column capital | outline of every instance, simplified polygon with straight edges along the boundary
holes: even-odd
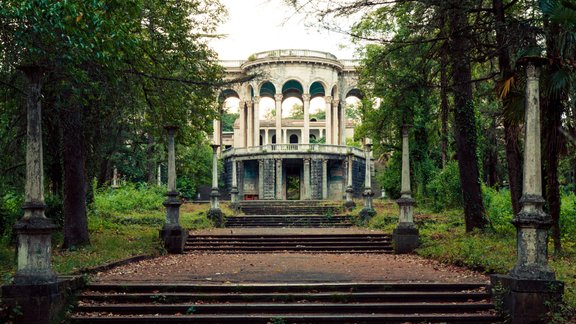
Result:
[[[253,104],[253,101],[251,100],[246,100],[245,103],[249,105],[249,106]]]
[[[333,98],[332,103],[334,106],[338,106],[340,102],[340,99],[334,99]]]
[[[311,161],[311,158],[307,157],[308,158],[303,158],[304,163],[308,163],[308,165]]]
[[[254,103],[259,103],[261,98],[260,96],[254,96],[253,99]]]
[[[325,102],[328,103],[332,102],[333,97],[331,96],[324,96]]]
[[[302,97],[303,101],[310,101],[311,97],[311,95],[309,94],[303,94]]]
[[[275,101],[282,101],[283,99],[283,95],[281,94],[275,94],[274,97]]]

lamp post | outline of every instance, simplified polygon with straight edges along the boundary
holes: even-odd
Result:
[[[395,253],[408,253],[413,251],[418,245],[418,230],[415,226],[413,220],[413,212],[415,201],[411,195],[410,167],[409,158],[409,125],[402,125],[402,163],[401,186],[401,197],[396,201],[400,208],[399,222],[393,233],[393,243]]]
[[[168,133],[168,172],[167,199],[163,204],[166,208],[166,220],[164,225],[160,232],[160,236],[164,243],[166,250],[170,253],[180,254],[184,252],[184,246],[189,233],[179,225],[179,209],[182,203],[179,198],[179,194],[176,188],[175,146],[174,139],[175,131],[179,128],[175,126],[164,126]]]
[[[522,208],[512,221],[517,230],[517,262],[508,275],[494,275],[490,278],[494,286],[502,286],[505,292],[503,297],[504,307],[509,313],[513,323],[527,323],[540,322],[545,314],[550,311],[550,306],[560,302],[563,289],[563,283],[555,280],[555,274],[549,266],[547,259],[548,255],[547,246],[548,230],[552,224],[551,217],[543,211],[542,207],[545,201],[542,196],[540,133],[539,67],[547,63],[547,59],[536,57],[523,57],[518,63],[526,67],[525,129],[523,192],[521,200]]]
[[[345,193],[345,200],[344,207],[349,211],[353,210],[356,206],[355,202],[353,200],[353,192],[354,194],[353,185],[353,154],[350,150],[347,155],[347,171],[346,169],[347,175],[347,185]]]

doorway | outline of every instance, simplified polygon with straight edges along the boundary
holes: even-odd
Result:
[[[300,167],[297,165],[286,165],[286,200],[300,200],[301,194],[301,186]]]

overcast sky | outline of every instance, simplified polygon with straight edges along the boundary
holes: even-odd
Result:
[[[349,59],[354,58],[354,48],[348,38],[342,35],[304,26],[304,19],[302,15],[293,16],[293,9],[283,4],[283,0],[220,0],[228,8],[229,14],[228,21],[219,27],[219,33],[228,35],[224,39],[211,41],[211,45],[219,54],[219,58],[223,60],[243,60],[248,58],[251,54],[263,51],[279,49],[308,49],[329,52],[335,55],[340,59]]]

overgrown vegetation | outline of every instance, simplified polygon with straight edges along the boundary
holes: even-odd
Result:
[[[129,184],[117,189],[100,189],[95,191],[94,203],[89,213],[88,222],[91,241],[91,246],[74,247],[68,250],[63,250],[58,247],[62,244],[62,234],[58,233],[53,236],[53,266],[55,271],[60,274],[71,274],[83,269],[138,255],[159,255],[164,253],[158,232],[165,220],[165,211],[162,203],[165,199],[165,187],[151,186],[143,184]],[[209,205],[189,204],[183,204],[181,208],[180,218],[182,227],[192,230],[213,227],[206,215]],[[0,241],[0,270],[2,282],[7,282],[15,271],[15,259],[14,242],[9,239],[10,235],[5,235]]]

